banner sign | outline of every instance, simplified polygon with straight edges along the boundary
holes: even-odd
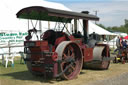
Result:
[[[26,32],[4,32],[0,33],[0,43],[8,42],[13,43],[20,43],[24,42],[25,38],[26,35],[27,37],[28,33]]]

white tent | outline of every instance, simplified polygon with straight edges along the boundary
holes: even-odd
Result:
[[[1,0],[0,5],[0,11],[1,9],[0,18],[0,31],[8,32],[9,31],[15,32],[18,31],[16,32],[21,31],[27,31],[28,27],[27,29],[28,22],[27,20],[21,19],[16,18],[16,13],[23,8],[31,6],[41,6],[57,9],[72,11],[63,5],[58,3],[50,2],[43,0]],[[105,33],[103,30],[103,29],[94,24],[90,22],[89,23],[89,30],[90,28],[89,33],[90,33],[94,32],[100,34],[100,35],[104,33],[105,35],[110,35],[111,33],[105,31]],[[44,25],[47,26],[48,26],[48,22],[47,24]],[[4,50],[3,52],[5,52]],[[52,26],[52,23],[51,24]]]
[[[89,28],[88,26],[89,30],[89,34],[92,34],[94,31],[96,34],[103,35],[117,35],[115,34],[110,32],[98,26],[90,21],[89,22]]]
[[[50,2],[43,0],[12,0],[14,1],[10,0],[1,0],[0,7],[1,12],[0,17],[0,31],[5,30],[22,31],[26,31],[27,29],[27,20],[19,19],[16,18],[16,14],[20,9],[31,6],[42,6],[52,8],[64,10],[68,10],[71,11],[71,10],[63,5],[58,3]],[[89,21],[89,34],[93,33],[94,32],[100,35],[114,35],[114,33],[111,33],[96,25]]]
[[[63,5],[58,3],[50,2],[42,0],[1,0],[0,4],[0,8],[1,12],[0,15],[0,31],[3,30],[12,30],[17,31],[15,30],[20,31],[20,30],[22,31],[26,31],[27,29],[27,23],[26,19],[25,22],[22,18],[22,20],[16,18],[16,13],[23,8],[31,6],[42,6],[52,8],[64,10],[71,10],[69,9]]]
[[[113,32],[119,36],[125,37],[126,35],[127,37],[127,33],[119,32]]]
[[[0,5],[0,11],[1,9],[0,18],[0,32],[4,32],[10,34],[12,31],[12,33],[17,32],[26,32],[28,28],[28,21],[23,19],[20,19],[16,18],[16,13],[23,8],[31,6],[42,6],[50,8],[65,10],[69,10],[72,11],[63,5],[58,3],[50,2],[42,0],[1,0]],[[17,47],[19,48],[15,48],[13,49],[12,47],[11,52],[17,51],[15,52],[22,51],[23,51],[23,48],[21,47]],[[6,53],[8,52],[8,48],[4,48],[2,49],[1,47],[0,52],[1,53]],[[0,42],[0,46],[7,46],[8,44],[8,42],[2,42],[1,44]],[[45,24],[46,27],[47,25],[49,23]],[[10,45],[14,45],[16,44],[12,44]],[[24,42],[20,43],[23,44],[23,43]],[[13,37],[15,37],[14,35]],[[19,42],[18,44],[20,44]]]

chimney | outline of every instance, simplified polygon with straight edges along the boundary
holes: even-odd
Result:
[[[89,14],[89,11],[83,11],[80,13]]]

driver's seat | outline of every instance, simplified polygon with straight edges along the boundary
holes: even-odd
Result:
[[[41,38],[44,40],[47,40],[48,42],[48,44],[50,44],[54,45],[56,38],[56,32],[53,30],[46,30],[48,31],[44,32],[44,34]]]

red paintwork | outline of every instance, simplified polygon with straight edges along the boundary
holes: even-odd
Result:
[[[81,47],[82,45],[82,39],[80,38],[74,38],[73,36],[69,36],[70,41],[74,41],[76,43]]]
[[[84,48],[84,52],[83,50],[84,56],[84,62],[91,61],[92,61],[93,57],[93,48]]]
[[[36,44],[36,46],[40,46],[41,48],[41,50],[45,50],[48,51],[49,50],[48,43],[47,41],[37,41]]]
[[[56,76],[58,73],[58,63],[54,63],[53,73],[54,73],[53,77],[57,77]]]
[[[56,61],[58,57],[58,55],[55,51],[52,56],[51,56],[53,61]]]
[[[73,41],[77,43],[80,47],[82,51],[84,60],[84,62],[91,61],[93,58],[93,48],[87,48],[86,44],[84,44],[82,43],[82,39],[80,38],[75,38],[72,36],[70,36],[71,41]]]
[[[32,67],[32,71],[43,72],[45,72],[45,69],[44,68],[36,67]]]
[[[66,37],[64,36],[61,37],[56,39],[55,44],[56,47],[57,45],[58,47],[59,43],[61,43],[61,42],[66,40]]]

